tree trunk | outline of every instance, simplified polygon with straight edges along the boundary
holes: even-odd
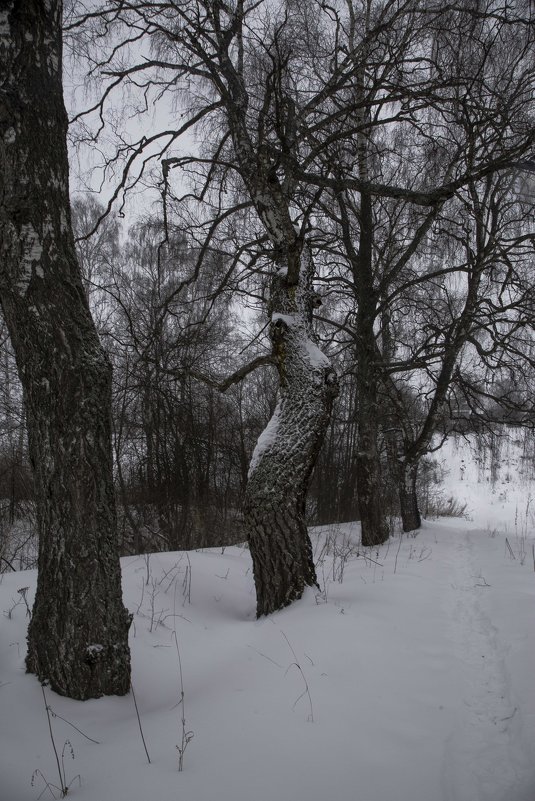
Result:
[[[361,197],[359,252],[357,268],[354,276],[357,295],[356,356],[357,391],[358,395],[357,408],[358,429],[356,462],[358,498],[363,546],[374,546],[385,542],[389,536],[389,530],[384,511],[384,495],[378,446],[378,422],[379,406],[377,394],[378,381],[375,352],[376,344],[374,327],[377,307],[377,293],[374,287],[372,252],[373,225],[371,197],[363,191]]]
[[[363,189],[360,193],[358,252],[354,247],[352,230],[344,223],[344,236],[347,252],[351,254],[355,298],[357,302],[356,331],[357,418],[358,424],[356,462],[357,489],[361,526],[361,540],[363,546],[375,546],[388,540],[389,530],[384,511],[384,493],[381,476],[381,467],[378,446],[378,413],[379,407],[377,393],[378,376],[375,354],[375,327],[378,297],[374,272],[374,220],[372,195]],[[370,177],[370,140],[372,133],[370,107],[367,103],[368,94],[367,75],[368,45],[364,44],[359,61],[354,89],[356,102],[355,117],[359,127],[355,138],[358,173],[361,180],[368,181]],[[367,4],[363,23],[367,32],[370,23],[370,4]],[[355,26],[349,37],[355,48]],[[353,13],[350,19],[355,20]]]
[[[61,1],[23,2],[12,0],[2,3],[0,51],[0,299],[14,348],[25,397],[31,462],[35,475],[39,540],[38,585],[28,636],[27,670],[61,694],[80,699],[127,693],[130,682],[128,635],[130,617],[122,603],[111,451],[111,366],[100,345],[88,307],[75,254],[70,215],[66,140],[67,120],[63,102],[61,78]]]
[[[275,269],[272,281],[269,313],[271,318],[270,333],[279,374],[279,395],[274,415],[257,443],[250,465],[244,507],[245,524],[249,539],[257,596],[257,616],[268,614],[287,605],[301,596],[305,587],[317,583],[305,518],[306,495],[312,470],[328,425],[333,401],[338,389],[337,377],[328,359],[316,345],[311,315],[318,299],[312,290],[313,266],[310,251],[303,247],[302,233],[292,216],[299,204],[293,196],[297,186],[292,161],[298,158],[296,117],[293,103],[283,90],[284,102],[278,106],[268,77],[263,87],[257,82],[250,96],[244,66],[241,27],[244,21],[243,8],[238,3],[231,29],[222,24],[219,3],[210,3],[209,7],[214,26],[219,75],[213,83],[225,107],[236,162],[248,193],[271,244]],[[283,104],[285,108],[284,135],[280,125],[273,129],[263,121],[273,114],[277,117]],[[270,155],[273,145],[273,133],[279,138],[285,153],[283,161]],[[255,123],[249,109],[257,100],[259,90],[266,93]],[[232,55],[229,34],[236,35],[237,59]],[[274,53],[276,69],[283,69]],[[207,57],[204,51],[200,52],[201,61]],[[211,60],[210,70],[213,76],[214,64]]]
[[[397,489],[399,501],[403,532],[415,531],[421,527],[421,517],[416,490],[419,461],[408,461],[404,454],[408,441],[403,439],[401,432],[396,430],[393,421],[390,421],[390,429],[385,434],[390,475]],[[386,420],[388,415],[385,409],[384,415]]]
[[[308,252],[303,259],[298,286],[289,286],[285,277],[276,276],[273,280],[271,307],[271,337],[278,366],[280,385],[276,409],[267,427],[259,439],[251,460],[245,503],[245,521],[252,556],[257,599],[257,616],[269,614],[301,597],[305,587],[317,584],[311,545],[305,522],[305,503],[310,476],[328,426],[333,400],[338,390],[337,378],[328,358],[316,346],[312,326],[312,313],[315,297],[311,289],[312,265]]]
[[[389,530],[384,511],[384,504],[379,454],[377,448],[377,425],[369,416],[365,421],[362,417],[359,427],[358,442],[358,448],[356,460],[357,470],[357,486],[359,509],[361,525],[361,540],[363,546],[376,546],[386,541],[389,536]]]
[[[416,486],[418,467],[418,463],[414,464],[405,464],[399,467],[399,481],[398,488],[403,531],[410,532],[421,528],[421,518],[416,491]]]

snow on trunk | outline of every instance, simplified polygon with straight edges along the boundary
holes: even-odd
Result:
[[[253,563],[257,600],[257,616],[269,614],[300,598],[305,587],[317,584],[311,546],[305,521],[305,504],[309,480],[329,422],[332,404],[338,390],[337,378],[329,360],[316,345],[312,324],[312,311],[316,298],[312,290],[313,265],[309,251],[303,254],[298,286],[288,286],[284,269],[279,269],[273,278],[271,302],[271,337],[279,371],[280,383],[276,410],[265,431],[260,438],[252,458],[245,502],[245,517]]]

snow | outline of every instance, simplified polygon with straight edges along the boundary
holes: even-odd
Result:
[[[303,343],[309,364],[314,368],[330,367],[331,363],[329,359],[314,342],[308,338],[305,338]]]
[[[192,801],[425,801],[532,801],[535,797],[535,694],[531,688],[535,660],[533,539],[533,517],[527,502],[533,485],[521,480],[503,456],[495,485],[486,481],[486,472],[464,446],[447,445],[440,458],[449,464],[446,492],[467,497],[469,519],[447,518],[426,522],[418,537],[396,536],[379,549],[361,550],[358,524],[328,526],[312,531],[321,591],[308,590],[303,599],[275,615],[256,621],[250,554],[241,547],[123,558],[124,599],[134,616],[131,632],[133,684],[151,764],[147,763],[131,695],[78,703],[45,690],[58,752],[63,750],[67,784],[74,779],[68,794],[79,801],[166,801],[183,797]],[[29,584],[28,599],[33,600],[36,572],[3,574],[0,585],[0,609],[6,610],[0,628],[0,801],[26,801],[51,795],[36,770],[52,784],[59,784],[41,687],[34,677],[24,673],[26,610],[18,590]],[[190,739],[183,756],[183,772],[177,770],[183,733]],[[182,669],[184,698],[182,703],[176,633]]]
[[[312,340],[303,334],[301,341],[301,346],[304,352],[308,364],[313,368],[323,368],[332,366],[330,360]],[[275,312],[272,316],[272,324],[281,321],[289,328],[294,327],[300,324],[300,319],[299,315],[290,314],[286,314]]]
[[[275,442],[280,424],[281,402],[279,397],[274,412],[263,432],[260,434],[251,458],[248,471],[249,479],[260,462],[262,456],[271,446]]]
[[[283,322],[289,327],[294,326],[300,319],[298,315],[292,314],[285,314],[276,312],[272,314],[271,320],[273,324],[279,321]]]

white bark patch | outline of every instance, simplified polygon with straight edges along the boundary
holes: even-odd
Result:
[[[65,180],[61,177],[55,172],[51,170],[50,174],[47,181],[47,186],[52,189],[57,191],[63,193],[67,191],[67,186]],[[63,220],[67,221],[66,220],[65,210],[61,207],[60,216],[61,214],[62,226],[63,224]]]
[[[54,229],[52,220],[50,216],[46,216],[43,223],[42,229],[42,233],[43,239],[48,235],[53,233]]]
[[[47,51],[47,61],[49,72],[53,74],[57,72],[59,68],[59,59],[55,47],[55,40],[49,37],[45,37],[44,42],[45,47]]]
[[[19,279],[17,282],[18,289],[23,292],[26,291],[32,277],[33,269],[41,277],[43,277],[43,272],[39,263],[41,259],[43,250],[40,238],[30,222],[21,226],[20,234],[22,249],[22,256],[19,265]],[[37,262],[37,267],[33,267]]]
[[[61,327],[57,329],[57,332],[61,341],[62,345],[64,349],[68,354],[69,357],[72,361],[72,352],[64,331]]]
[[[13,127],[9,127],[5,132],[3,136],[3,140],[6,145],[10,145],[14,143],[16,139],[16,132],[14,128]]]
[[[253,452],[250,463],[248,473],[249,479],[258,465],[263,455],[270,446],[276,441],[280,418],[280,399],[279,399],[272,417],[265,429],[260,436]]]

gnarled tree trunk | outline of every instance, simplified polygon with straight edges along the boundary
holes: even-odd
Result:
[[[305,500],[310,477],[328,425],[333,401],[338,389],[337,377],[328,359],[317,346],[312,327],[312,310],[315,300],[312,290],[312,262],[307,252],[301,268],[299,285],[289,287],[283,269],[273,279],[271,307],[271,336],[280,378],[278,402],[273,416],[258,442],[251,461],[245,504],[245,518],[252,558],[257,596],[257,616],[269,614],[300,598],[305,587],[317,584],[311,545],[305,522]]]
[[[122,603],[112,471],[111,434],[111,366],[102,349],[88,307],[75,254],[70,217],[66,139],[67,119],[63,102],[61,76],[61,1],[11,0],[0,7],[0,298],[14,347],[25,398],[31,458],[36,482],[39,540],[38,585],[28,636],[27,668],[59,693],[81,699],[128,692],[130,681],[130,659],[128,645],[129,616]]]

